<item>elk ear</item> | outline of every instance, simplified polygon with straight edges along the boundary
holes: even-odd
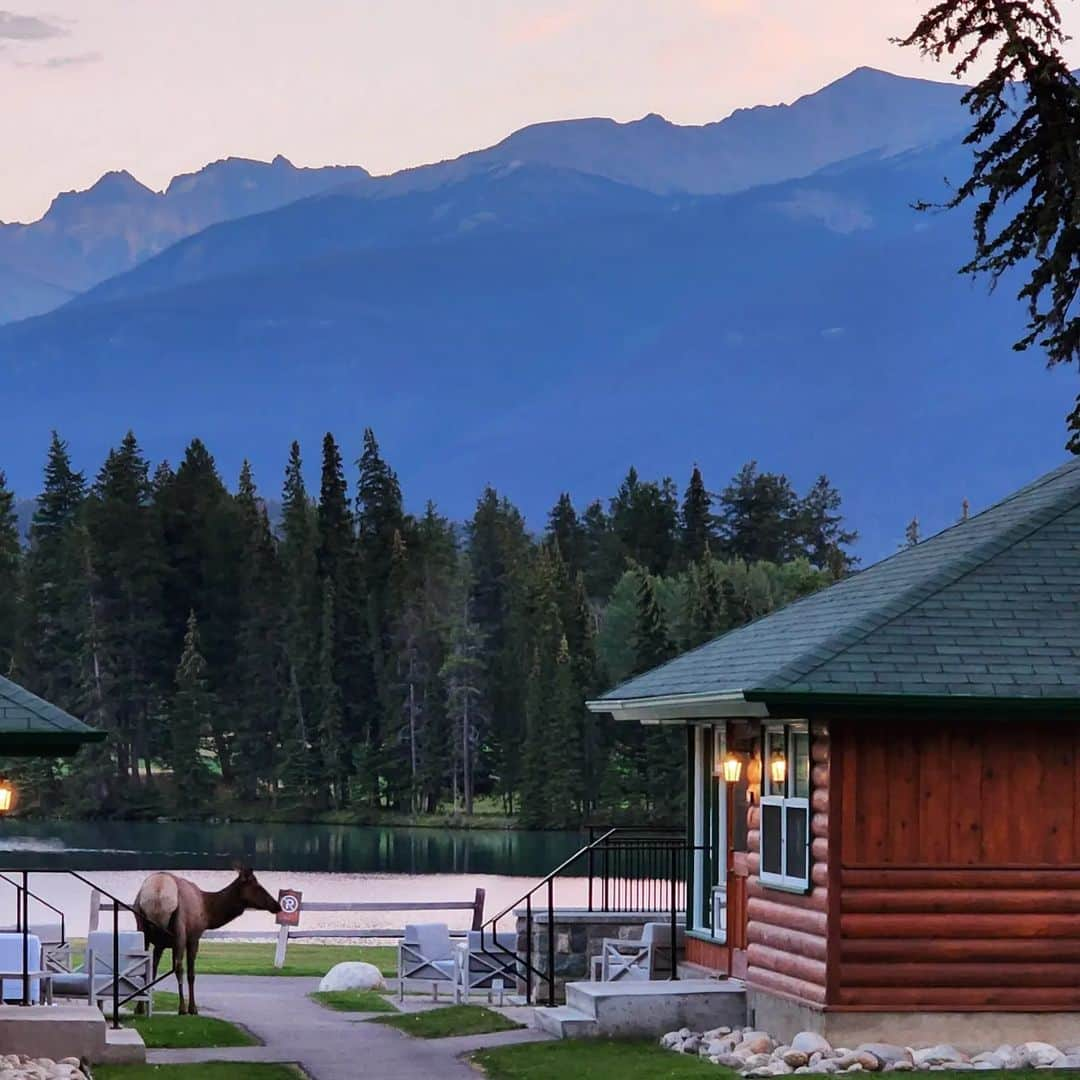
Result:
[[[254,873],[251,867],[246,864],[241,862],[234,863],[234,869],[240,879],[244,881],[248,881],[254,879]]]

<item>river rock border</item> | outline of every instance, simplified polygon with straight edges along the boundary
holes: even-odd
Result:
[[[21,1055],[9,1054],[0,1056],[0,1079],[5,1080],[87,1080],[87,1074],[83,1070],[78,1058],[65,1058],[57,1061],[47,1058],[32,1058]]]
[[[1028,1042],[1014,1046],[1005,1044],[970,1056],[947,1044],[919,1049],[883,1043],[866,1043],[853,1048],[834,1048],[820,1035],[808,1031],[800,1032],[787,1044],[781,1044],[761,1030],[720,1028],[697,1033],[685,1028],[665,1034],[660,1040],[661,1047],[732,1069],[749,1078],[761,1078],[794,1074],[815,1074],[914,1071],[977,1071],[1041,1068],[1080,1069],[1080,1046],[1062,1049],[1043,1042]]]

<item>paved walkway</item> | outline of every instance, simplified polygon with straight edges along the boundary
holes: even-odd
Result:
[[[256,1047],[191,1050],[150,1050],[146,1057],[151,1064],[227,1061],[297,1063],[315,1080],[354,1080],[361,1075],[367,1080],[476,1080],[477,1074],[460,1056],[484,1047],[543,1040],[549,1037],[531,1028],[493,1034],[434,1040],[414,1038],[387,1026],[365,1022],[363,1014],[341,1013],[326,1009],[306,997],[318,987],[318,979],[304,978],[206,975],[198,978],[197,991],[201,1013],[229,1019],[248,1029],[265,1044]]]

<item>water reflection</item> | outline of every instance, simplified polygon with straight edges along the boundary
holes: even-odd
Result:
[[[6,868],[35,867],[47,868],[120,869],[176,868],[213,869],[228,867],[234,859],[246,859],[261,869],[345,873],[544,875],[586,842],[578,832],[556,832],[313,825],[110,822],[33,822],[7,821],[0,824],[0,865]]]

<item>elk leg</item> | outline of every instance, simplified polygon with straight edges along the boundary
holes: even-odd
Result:
[[[184,959],[186,948],[186,935],[177,933],[174,939],[172,949],[173,970],[177,980],[179,1004],[178,1013],[184,1016],[187,1012],[187,1005],[185,1001],[183,982],[184,970]]]
[[[165,946],[155,943],[153,946],[153,956],[152,960],[153,970],[153,979],[157,980],[160,963]]]
[[[187,973],[189,993],[188,1011],[189,1015],[198,1015],[195,994],[195,975],[196,959],[200,940],[196,937],[189,940],[187,947]]]

